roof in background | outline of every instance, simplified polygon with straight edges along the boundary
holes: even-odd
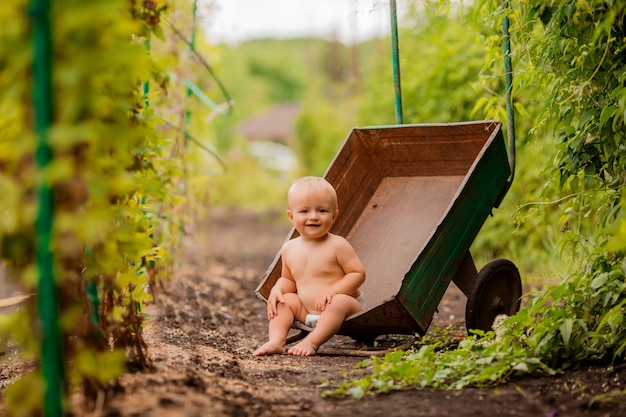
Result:
[[[257,116],[253,117],[242,123],[240,130],[241,134],[249,140],[263,140],[283,143],[287,143],[290,137],[294,135],[294,127],[295,121],[301,110],[301,106],[297,103],[288,102],[279,104],[271,108],[267,111]]]

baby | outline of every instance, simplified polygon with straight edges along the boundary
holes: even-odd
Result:
[[[281,251],[282,267],[281,276],[274,285],[268,297],[267,312],[269,323],[269,341],[255,351],[254,356],[284,353],[287,334],[295,319],[303,323],[317,320],[314,329],[300,342],[288,350],[288,354],[303,356],[315,355],[320,346],[331,338],[340,329],[345,318],[362,310],[362,295],[359,289],[365,280],[365,272],[362,262],[346,239],[328,232],[339,213],[335,189],[325,179],[317,177],[303,177],[293,183],[288,193],[288,207],[287,214],[300,236],[285,243]]]

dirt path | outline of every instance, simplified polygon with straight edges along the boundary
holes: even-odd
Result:
[[[605,392],[625,389],[626,368],[586,368],[555,377],[519,379],[494,389],[467,389],[452,392],[431,390],[405,391],[358,401],[351,399],[327,399],[322,397],[321,381],[329,381],[331,385],[342,380],[341,370],[351,368],[363,358],[347,356],[292,357],[287,355],[253,358],[252,351],[266,339],[266,324],[264,305],[254,296],[254,290],[288,232],[288,226],[279,220],[283,213],[257,215],[235,210],[227,212],[214,212],[212,222],[197,229],[209,231],[211,239],[197,233],[187,244],[186,256],[177,269],[176,277],[162,289],[156,303],[147,309],[152,318],[144,332],[155,371],[126,374],[121,380],[122,391],[113,395],[110,402],[85,408],[78,396],[72,399],[74,414],[113,417],[145,417],[270,416],[274,417],[339,415],[344,416],[513,416],[536,417],[573,416],[626,416],[626,403],[603,401],[590,403],[594,397]],[[462,326],[465,298],[459,291],[450,290],[444,298],[434,319],[437,325],[445,326],[451,323]],[[326,344],[331,347],[358,347],[350,338],[336,337]]]

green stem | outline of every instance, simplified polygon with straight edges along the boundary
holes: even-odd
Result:
[[[167,19],[164,17],[161,18],[165,21],[173,31],[186,45],[190,47],[190,50],[212,77],[218,86],[222,93],[226,101],[228,108],[228,113],[232,112],[232,109],[234,105],[234,100],[230,96],[225,86],[218,77],[204,57],[192,46],[192,42],[186,38],[182,32]]]
[[[196,28],[197,14],[197,0],[194,0],[193,7],[192,17],[191,34],[191,38],[189,47],[192,52],[195,51]],[[188,127],[190,120],[191,116],[191,112],[188,108],[185,111],[185,118],[184,123],[185,127]],[[187,89],[186,96],[190,97],[193,91],[188,87]]]

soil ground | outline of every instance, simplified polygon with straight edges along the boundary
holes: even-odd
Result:
[[[342,370],[349,369],[365,358],[345,355],[319,355],[312,357],[295,357],[287,355],[252,357],[253,350],[267,340],[267,325],[264,303],[255,297],[254,291],[290,229],[279,213],[254,214],[239,210],[213,211],[211,222],[197,227],[199,231],[187,239],[184,256],[176,268],[175,276],[158,291],[156,301],[145,310],[151,318],[143,333],[154,370],[126,374],[120,379],[120,392],[110,393],[110,399],[87,406],[78,395],[71,398],[72,414],[77,416],[144,417],[271,416],[275,417],[340,415],[345,416],[520,416],[524,417],[587,416],[626,416],[626,367],[585,367],[556,376],[518,378],[496,388],[441,391],[429,389],[401,391],[360,400],[322,397],[322,380],[335,385],[343,380]],[[465,296],[452,285],[441,302],[430,328],[441,327],[464,335]],[[327,348],[358,349],[357,343],[346,337],[336,336],[323,346]],[[0,373],[0,384],[11,380],[11,366]],[[399,339],[389,338],[380,344],[400,343]]]

